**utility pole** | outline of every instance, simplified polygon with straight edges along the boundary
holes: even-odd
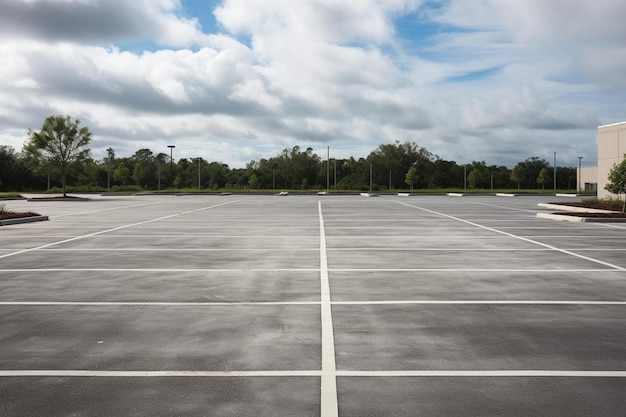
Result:
[[[554,152],[554,181],[553,179],[554,185],[554,189],[556,192],[557,186],[557,173],[556,156],[557,152]]]
[[[330,160],[329,145],[327,148],[327,188],[326,186],[327,192],[329,191],[330,177]]]
[[[173,189],[173,159],[172,154],[173,156],[173,150],[175,147],[175,145],[170,145],[166,146],[170,149],[170,189]]]
[[[581,178],[582,178],[581,164],[583,157],[581,156],[578,157],[579,161],[578,178],[578,192],[582,192],[582,182]]]

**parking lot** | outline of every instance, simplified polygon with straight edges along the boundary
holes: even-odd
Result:
[[[342,416],[622,416],[626,403],[626,223],[570,223],[537,218],[538,203],[559,201],[557,197],[435,196],[353,196],[151,195],[141,196],[92,197],[91,201],[61,202],[5,201],[8,209],[35,211],[50,217],[48,221],[0,227],[0,416]]]

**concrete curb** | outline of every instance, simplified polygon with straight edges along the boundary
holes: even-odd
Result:
[[[16,224],[27,223],[41,221],[45,221],[49,220],[49,216],[28,216],[30,217],[26,217],[10,219],[0,220],[0,226],[4,226]]]
[[[80,197],[64,198],[54,197],[35,197],[33,198],[28,198],[27,201],[30,202],[80,202],[91,201],[91,199],[90,198]]]
[[[538,206],[543,207],[548,209],[566,211],[572,212],[593,213],[616,213],[616,211],[579,207],[570,206],[546,203],[538,203]]]
[[[553,220],[562,221],[566,221],[578,223],[586,222],[601,223],[613,223],[617,222],[622,223],[626,222],[626,218],[606,218],[588,217],[570,216],[562,214],[554,213],[537,213],[537,218],[543,218]]]

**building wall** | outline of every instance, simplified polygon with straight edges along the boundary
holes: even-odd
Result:
[[[598,167],[593,166],[591,167],[581,167],[580,172],[577,166],[577,189],[579,192],[586,191],[598,191]],[[579,180],[581,182],[578,184]]]
[[[597,174],[598,182],[598,198],[614,198],[617,196],[610,193],[604,189],[607,182],[608,175],[614,164],[620,163],[624,158],[626,151],[626,121],[614,124],[598,126],[598,170]]]

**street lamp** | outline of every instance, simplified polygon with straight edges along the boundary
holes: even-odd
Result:
[[[330,154],[329,145],[327,148],[327,173],[326,177],[327,181],[327,185],[326,189],[328,193],[329,190],[330,178]]]
[[[172,190],[173,186],[173,157],[172,159],[173,150],[175,147],[175,145],[169,145],[166,147],[170,148],[170,187]]]
[[[554,160],[553,177],[553,183],[554,189],[556,192],[557,188],[557,167],[556,158],[557,152],[554,152]]]
[[[107,189],[111,188],[110,187],[111,167],[111,163],[114,157],[114,151],[110,146],[107,150],[107,156],[108,154],[107,162],[108,168],[107,185]]]
[[[579,159],[578,180],[578,191],[581,192],[582,192],[582,182],[581,178],[582,174],[581,167],[581,162],[583,158],[584,157],[580,156],[577,158]]]

